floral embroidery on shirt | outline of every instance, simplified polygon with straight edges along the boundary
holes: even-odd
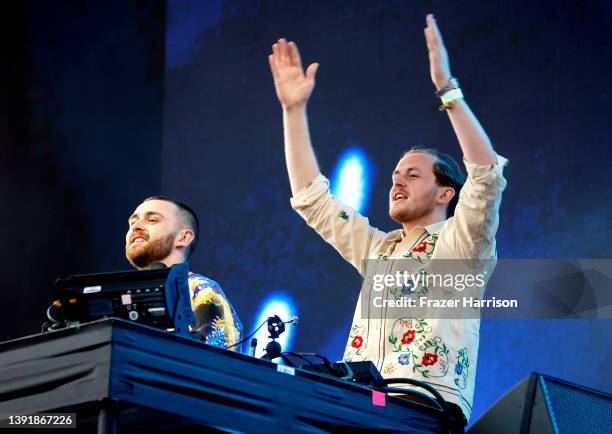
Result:
[[[419,372],[424,378],[441,377],[447,376],[448,368],[448,357],[449,349],[439,336],[437,336],[432,339],[429,339],[422,343],[418,348],[423,353],[420,359],[415,355],[413,353],[413,372]]]
[[[351,345],[352,347],[357,349],[361,348],[361,347],[363,343],[363,337],[358,335],[354,337],[351,343]]]
[[[409,258],[414,260],[420,263],[424,263],[430,259],[433,253],[438,236],[437,234],[432,234],[424,240],[415,246],[409,251],[402,256],[405,258]]]
[[[424,241],[415,247],[411,249],[411,251],[416,253],[425,252],[427,248],[427,243],[428,242]]]
[[[425,353],[422,358],[421,364],[422,362],[423,366],[430,366],[435,364],[438,360],[438,356],[437,354],[429,353]]]
[[[343,219],[348,221],[349,217],[347,213],[345,211],[341,211],[338,216],[339,217]]]
[[[406,354],[402,354],[399,356],[398,357],[398,362],[402,365],[408,365],[410,361],[410,354],[408,353]]]
[[[408,345],[414,341],[415,337],[415,331],[413,330],[408,330],[402,337],[401,344],[404,345]]]
[[[388,256],[386,255],[385,251],[381,250],[382,251],[379,251],[377,255],[378,259],[383,260],[388,260]]]
[[[430,276],[428,272],[424,270],[421,270],[421,274],[422,276],[421,281],[421,285],[416,287],[415,287],[414,291],[417,295],[418,297],[425,296],[427,295],[429,291],[429,287],[427,283],[429,280],[428,276]]]
[[[429,273],[424,270],[420,270],[421,277],[419,278],[417,284],[413,279],[408,278],[406,283],[401,287],[393,287],[389,288],[389,294],[393,299],[397,300],[403,297],[409,297],[415,295],[418,297],[427,295],[429,291],[429,287],[427,285]],[[382,259],[386,260],[385,258]]]
[[[447,365],[444,359],[440,359],[439,362],[440,367],[442,371],[447,371]]]
[[[366,328],[362,325],[354,324],[351,328],[349,336],[349,341],[346,348],[345,352],[344,359],[351,358],[351,360],[353,356],[361,356],[363,352],[364,348],[364,340],[363,336]]]
[[[383,374],[388,375],[389,375],[393,374],[395,370],[395,365],[394,367],[393,363],[388,363],[383,370]]]
[[[418,319],[406,318],[400,318],[393,323],[391,333],[388,337],[388,342],[393,346],[392,352],[399,353],[395,367],[400,367],[400,365],[409,365],[412,359],[412,372],[421,374],[425,378],[438,378],[446,376],[448,372],[448,359],[449,349],[439,336],[431,338],[429,336],[432,331],[432,327],[427,321]]]
[[[421,275],[418,279],[418,283],[416,283],[412,280],[408,280],[408,285],[405,285],[398,289],[396,288],[391,288],[389,291],[390,294],[394,295],[396,299],[403,297],[408,297],[414,294],[418,297],[425,296],[429,293],[428,279],[429,273],[424,270],[420,270]]]
[[[408,297],[412,295],[415,291],[416,290],[415,288],[416,286],[412,280],[409,280],[408,285],[404,285],[401,289],[399,295],[402,297]]]
[[[458,351],[457,358],[457,362],[455,366],[455,374],[459,377],[454,379],[454,383],[461,389],[465,389],[467,385],[468,376],[469,360],[467,354],[467,348],[463,347]]]
[[[393,352],[406,352],[417,345],[418,343],[426,340],[427,334],[431,332],[431,326],[423,320],[418,320],[407,318],[402,318],[395,321],[392,328],[392,334],[388,336],[388,340],[393,346]],[[417,340],[417,344],[413,343]]]

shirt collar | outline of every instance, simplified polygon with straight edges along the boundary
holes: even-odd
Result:
[[[425,227],[425,230],[431,235],[437,235],[441,230],[445,224],[447,220],[442,220],[442,221],[431,224]]]
[[[413,229],[419,229],[417,228],[423,229],[431,235],[437,235],[441,230],[445,224],[447,220],[443,220],[423,227],[418,226]],[[397,241],[401,241],[405,236],[404,231],[400,228],[397,232],[395,239]]]

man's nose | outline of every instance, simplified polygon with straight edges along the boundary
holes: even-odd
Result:
[[[130,232],[144,232],[144,225],[142,221],[143,220],[137,220],[133,222],[131,228],[130,227]]]
[[[401,175],[394,175],[392,179],[393,187],[404,187],[405,185],[404,181],[403,180],[400,176]]]

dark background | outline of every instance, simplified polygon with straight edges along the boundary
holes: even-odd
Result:
[[[610,94],[612,5],[605,1],[504,2],[500,1],[332,1],[310,2],[258,1],[97,1],[13,2],[6,9],[1,39],[3,58],[0,83],[1,198],[2,300],[0,307],[0,340],[39,331],[53,278],[67,274],[128,269],[122,252],[128,216],[144,197],[158,193],[176,196],[194,206],[202,222],[202,241],[192,260],[193,269],[221,282],[247,329],[252,329],[261,301],[275,291],[292,297],[301,320],[291,349],[320,352],[336,359],[342,355],[360,283],[357,273],[301,221],[289,206],[290,191],[284,164],[281,115],[267,64],[271,44],[282,35],[299,43],[304,63],[321,63],[309,109],[312,138],[323,173],[331,175],[342,152],[357,145],[367,156],[372,169],[371,192],[364,212],[380,229],[395,229],[386,212],[390,173],[402,151],[414,145],[434,146],[460,159],[460,152],[446,116],[436,111],[423,34],[425,13],[434,11],[444,36],[454,74],[459,77],[467,99],[489,134],[498,153],[510,159],[497,239],[499,258],[612,258],[610,164],[612,155]],[[498,321],[482,322],[473,420],[515,383],[534,370],[607,391],[612,389],[610,321]]]

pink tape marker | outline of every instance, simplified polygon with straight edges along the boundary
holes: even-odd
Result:
[[[386,395],[385,393],[374,390],[372,390],[372,404],[375,406],[386,406]]]

